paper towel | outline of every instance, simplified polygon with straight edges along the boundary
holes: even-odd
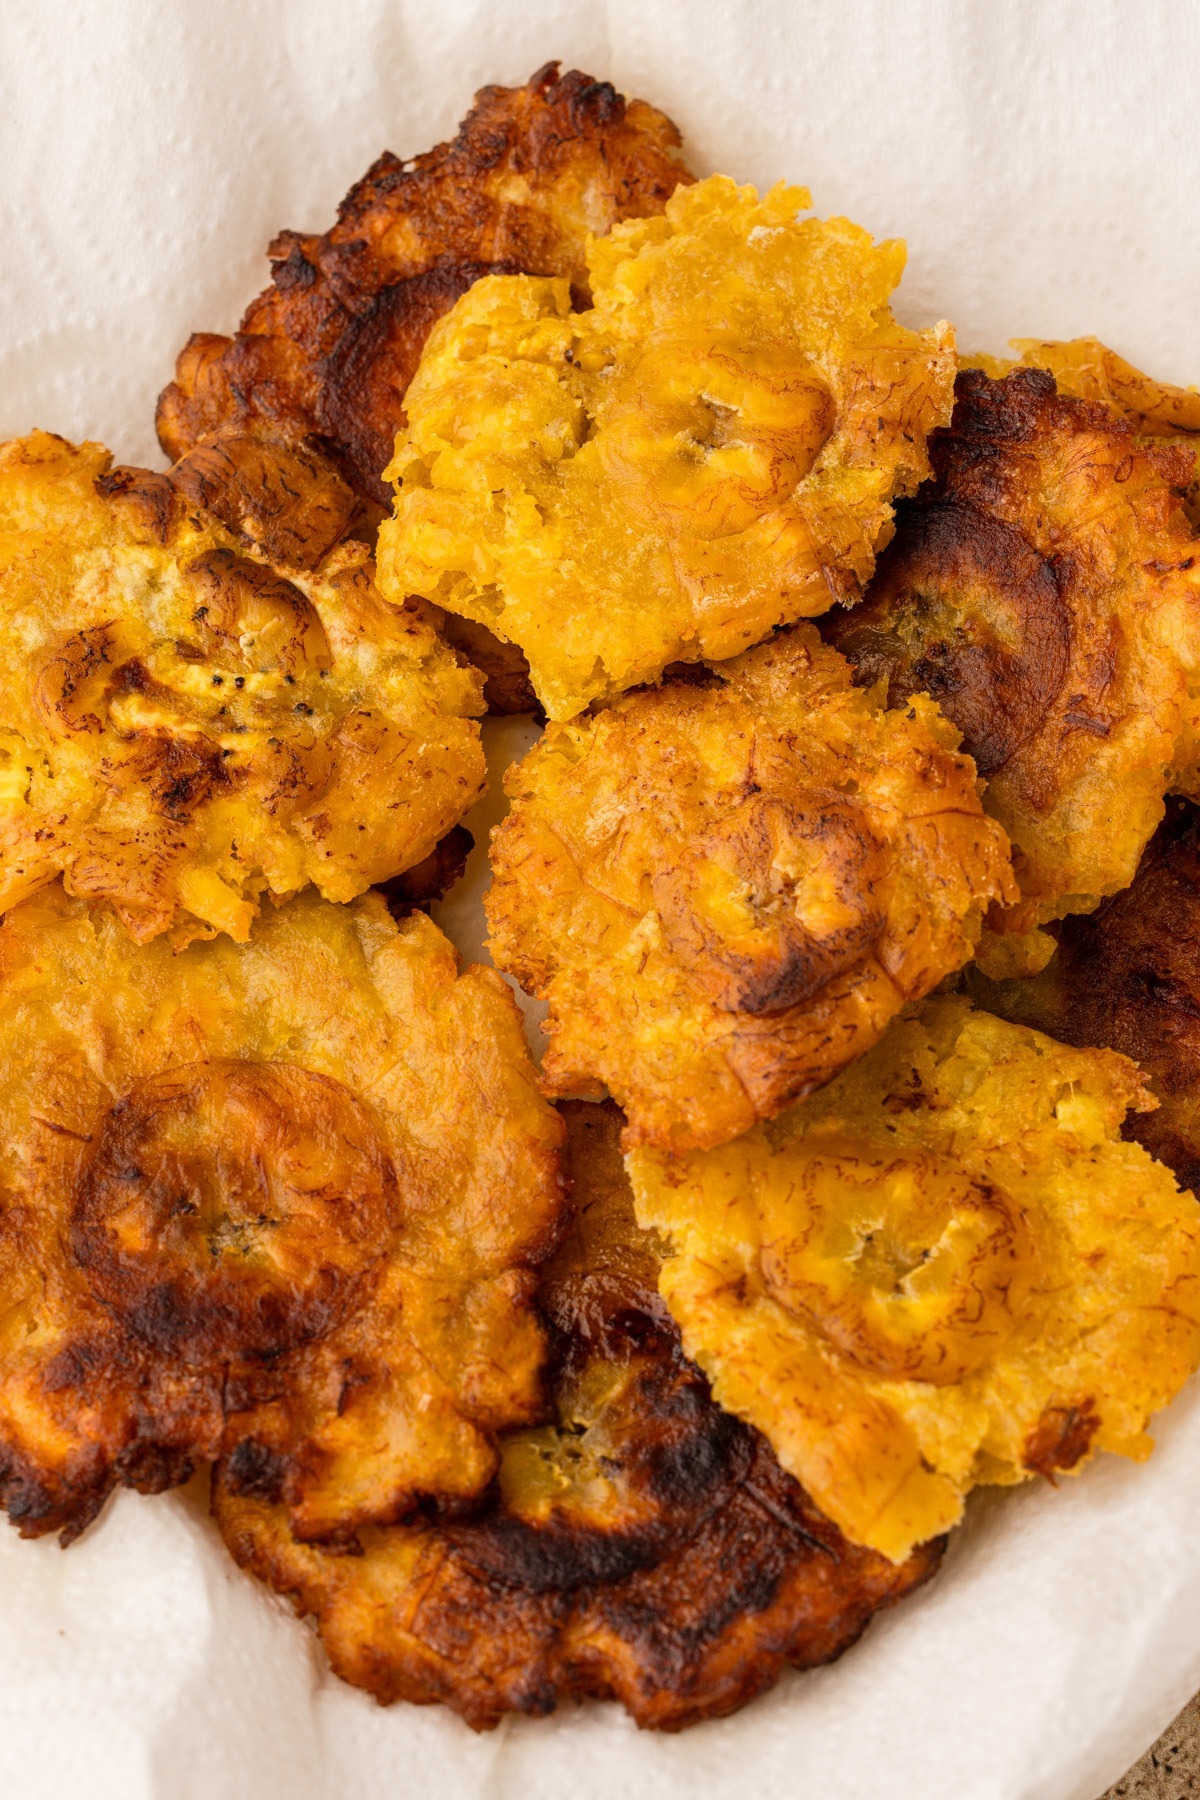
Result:
[[[1200,14],[1173,4],[885,4],[883,0],[340,0],[139,0],[123,5],[10,0],[0,13],[0,222],[0,434],[39,426],[107,441],[122,459],[155,463],[153,401],[192,329],[230,329],[266,277],[265,245],[281,226],[323,230],[341,196],[384,146],[410,155],[451,132],[478,84],[519,82],[553,55],[657,102],[681,124],[693,163],[765,184],[781,176],[810,184],[818,207],[909,239],[910,265],[897,310],[909,324],[950,316],[965,346],[1001,349],[1009,336],[1093,333],[1168,380],[1200,381],[1191,317],[1200,287],[1200,242],[1189,203],[1200,169],[1195,81]],[[882,1620],[835,1668],[790,1678],[739,1716],[670,1740],[637,1733],[615,1709],[590,1706],[477,1738],[439,1709],[381,1708],[330,1678],[313,1634],[230,1564],[207,1521],[200,1489],[152,1500],[123,1494],[70,1552],[0,1531],[0,1786],[19,1800],[371,1800],[630,1796],[839,1800],[1090,1800],[1140,1752],[1200,1681],[1200,1400],[1194,1389],[1160,1422],[1158,1452],[1145,1470],[1106,1459],[1077,1480],[976,1499],[934,1585]],[[441,921],[469,955],[481,947],[479,854],[470,884],[442,905]],[[490,727],[494,766],[523,745],[526,726]]]

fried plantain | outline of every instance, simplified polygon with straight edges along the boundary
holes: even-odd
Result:
[[[896,1558],[957,1522],[971,1487],[1075,1470],[1098,1448],[1143,1460],[1152,1447],[1144,1427],[1200,1364],[1200,1207],[1143,1148],[1118,1136],[1125,1112],[1154,1106],[1133,1064],[1109,1051],[1073,1049],[944,997],[895,1025],[872,1052],[795,1110],[716,1152],[673,1159],[642,1149],[627,1157],[641,1224],[668,1234],[674,1253],[662,1266],[661,1291],[720,1403],[764,1432],[781,1460],[852,1540]]]
[[[970,956],[989,902],[1015,896],[1004,833],[982,813],[971,762],[956,752],[957,734],[926,699],[892,714],[852,684],[850,666],[803,624],[694,680],[628,696],[593,718],[553,727],[506,779],[513,809],[492,835],[493,884],[486,902],[496,964],[549,1004],[544,1079],[551,1093],[590,1096],[605,1086],[629,1113],[628,1139],[678,1150],[722,1144],[830,1078],[874,1041],[906,1001],[923,995]]]
[[[593,310],[575,313],[568,281],[496,276],[477,283],[434,330],[407,398],[408,424],[387,474],[396,482],[395,514],[379,530],[380,584],[393,599],[415,592],[517,644],[529,659],[534,689],[551,719],[568,719],[591,703],[658,677],[671,661],[730,657],[762,639],[776,626],[858,598],[892,526],[893,496],[912,492],[927,473],[926,433],[949,417],[955,362],[949,326],[916,332],[899,327],[887,305],[905,259],[899,241],[877,244],[848,220],[798,219],[808,193],[781,185],[762,197],[720,175],[674,193],[660,218],[621,224],[589,247]]]
[[[346,196],[333,229],[321,235],[284,232],[271,244],[272,285],[251,304],[235,336],[195,333],[178,358],[175,379],[160,396],[156,418],[160,442],[173,459],[227,434],[280,436],[332,457],[367,510],[371,530],[391,499],[381,475],[405,420],[404,399],[430,329],[476,279],[495,271],[565,277],[585,297],[587,234],[605,232],[620,219],[657,214],[677,184],[693,179],[678,155],[679,135],[669,120],[642,101],[627,102],[609,85],[549,62],[523,87],[482,89],[455,139],[405,163],[386,152]],[[524,712],[536,708],[524,657],[483,627],[459,619],[445,624],[445,636],[480,666],[491,711]]]
[[[500,271],[562,277],[586,293],[585,245],[589,233],[606,233],[618,220],[658,214],[677,184],[692,180],[678,154],[679,134],[663,113],[577,71],[561,76],[551,61],[522,88],[484,87],[454,140],[406,162],[386,151],[345,197],[332,230],[320,235],[284,231],[271,243],[272,283],[251,305],[234,337],[195,334],[179,357],[175,381],[159,396],[157,426],[162,447],[172,459],[229,430],[266,430],[294,441],[312,439],[333,453],[359,496],[383,506],[391,499],[380,473],[391,459],[405,394],[431,327],[479,276]]]
[[[379,1528],[360,1533],[361,1556],[335,1556],[294,1541],[282,1512],[254,1497],[233,1495],[220,1469],[214,1484],[214,1514],[237,1561],[315,1616],[335,1671],[385,1701],[442,1702],[478,1729],[494,1725],[505,1712],[547,1713],[562,1699],[618,1698],[642,1726],[673,1729],[729,1712],[775,1682],[782,1668],[827,1662],[855,1640],[876,1610],[903,1597],[937,1569],[942,1546],[926,1545],[901,1567],[849,1545],[781,1469],[762,1438],[713,1406],[704,1378],[685,1359],[655,1289],[659,1246],[636,1226],[618,1147],[620,1116],[612,1106],[566,1103],[568,1162],[574,1185],[573,1226],[540,1278],[540,1297],[559,1350],[552,1422],[503,1441],[498,1488],[486,1510],[469,1521]]]
[[[264,893],[281,898],[313,882],[327,899],[345,900],[424,861],[482,792],[487,772],[475,715],[483,710],[480,677],[444,645],[419,602],[397,609],[379,598],[365,547],[339,542],[354,496],[303,452],[248,439],[202,449],[167,475],[111,467],[107,452],[37,433],[0,448],[0,665],[7,681],[0,709],[0,912],[61,873],[70,892],[112,908],[139,942],[168,931],[177,944],[221,930],[244,942]]]
[[[1130,422],[1140,438],[1200,435],[1200,392],[1175,386],[1148,376],[1093,336],[1068,340],[1013,339],[1011,348],[1018,352],[1017,360],[978,356],[963,359],[963,366],[979,368],[997,379],[1019,367],[1040,368],[1053,374],[1059,394],[1104,404]]]
[[[1187,441],[1200,438],[1200,392],[1166,383],[1147,375],[1092,336],[1063,341],[1015,339],[1010,346],[1019,353],[1019,362],[982,356],[964,359],[964,366],[980,367],[997,378],[1018,366],[1046,369],[1054,376],[1058,393],[1104,404],[1129,422],[1139,439],[1172,439],[1185,445],[1195,456],[1195,445]],[[1200,527],[1200,482],[1193,463],[1193,472],[1184,502],[1194,525]]]
[[[1181,1185],[1200,1191],[1200,817],[1188,803],[1174,801],[1144,854],[1131,887],[1101,903],[1094,913],[1069,917],[1056,929],[1057,949],[1045,970],[1025,980],[989,981],[975,968],[966,975],[976,1002],[1001,1016],[1036,1028],[1072,1045],[1108,1047],[1133,1058],[1145,1073],[1149,1090],[1159,1103],[1156,1110],[1129,1115],[1124,1131],[1174,1171]]]
[[[196,1461],[224,1454],[231,1485],[271,1494],[298,1535],[324,1541],[345,1538],[364,1521],[396,1518],[424,1494],[461,1502],[484,1490],[496,1470],[495,1433],[539,1415],[545,1342],[534,1312],[534,1262],[550,1250],[561,1222],[560,1122],[538,1094],[513,996],[497,974],[475,967],[459,975],[455,950],[423,914],[396,925],[377,895],[339,908],[308,894],[263,914],[245,946],[222,936],[174,954],[165,938],[136,947],[113,919],[52,886],[10,911],[0,928],[0,1498],[21,1533],[78,1535],[118,1483],[152,1492],[185,1478]]]
[[[957,725],[987,784],[984,802],[1012,839],[1022,901],[993,915],[986,967],[1025,972],[1053,948],[1039,927],[1127,886],[1171,790],[1192,792],[1200,783],[1194,689],[1200,649],[1200,546],[1179,499],[1191,478],[1192,454],[1181,445],[1150,441],[1102,404],[1060,396],[1047,372],[1019,369],[997,381],[976,370],[962,373],[952,425],[930,442],[936,477],[898,516],[898,528],[865,602],[850,615],[831,614],[824,631],[869,684],[885,678],[892,705],[928,692]]]

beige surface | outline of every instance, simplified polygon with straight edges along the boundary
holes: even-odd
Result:
[[[1200,1696],[1196,1697],[1157,1742],[1122,1780],[1109,1789],[1103,1800],[1183,1800],[1184,1796],[1200,1795]]]

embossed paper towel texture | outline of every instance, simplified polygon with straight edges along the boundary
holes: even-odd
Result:
[[[554,54],[658,102],[682,125],[694,164],[764,183],[783,177],[811,185],[817,207],[908,238],[911,264],[897,308],[908,322],[955,319],[964,345],[1000,349],[1009,336],[1095,333],[1169,379],[1200,380],[1194,314],[1200,279],[1197,13],[1178,7],[689,0],[525,0],[509,5],[434,0],[64,4],[11,0],[0,15],[0,188],[5,252],[0,268],[0,432],[44,427],[107,440],[122,459],[156,460],[152,404],[190,330],[231,328],[265,278],[264,246],[280,227],[323,229],[343,192],[384,146],[409,155],[451,132],[477,84],[520,81]],[[1200,1410],[1193,1392],[1164,1420],[1149,1470],[1102,1464],[1077,1483],[980,1501],[934,1586],[885,1619],[835,1668],[790,1680],[739,1717],[672,1740],[639,1735],[612,1709],[589,1708],[476,1738],[438,1710],[380,1709],[327,1676],[311,1634],[228,1564],[195,1497],[122,1498],[69,1554],[0,1530],[0,1786],[19,1800],[367,1800],[640,1796],[814,1800],[1094,1800],[1200,1683]],[[458,895],[446,921],[473,949],[479,925]]]

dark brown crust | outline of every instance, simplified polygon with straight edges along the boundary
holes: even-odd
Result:
[[[916,692],[928,692],[957,725],[981,775],[993,775],[1038,730],[1065,677],[1071,630],[1052,563],[1041,557],[1014,526],[946,497],[906,510],[899,536],[881,558],[868,604],[852,615],[838,615],[831,623],[830,636],[855,663],[864,684],[887,677],[890,702],[903,705]],[[982,631],[925,635],[920,625],[945,594],[958,600],[974,583],[988,587],[998,628],[994,636]],[[894,641],[880,626],[893,607],[904,607],[914,595],[921,610],[912,625],[911,660],[898,660]]]
[[[532,714],[545,717],[531,683],[528,661],[517,646],[498,637],[485,626],[430,604],[429,609],[444,640],[462,654],[484,674],[484,700],[492,714]]]
[[[787,1667],[810,1668],[834,1660],[857,1640],[876,1611],[895,1603],[934,1574],[945,1540],[923,1546],[900,1568],[847,1544],[761,1446],[746,1479],[725,1506],[705,1520],[681,1552],[620,1580],[535,1592],[494,1577],[437,1533],[409,1534],[419,1557],[397,1593],[352,1594],[359,1572],[381,1549],[381,1534],[364,1535],[364,1557],[334,1557],[292,1545],[273,1533],[261,1507],[217,1490],[215,1515],[238,1564],[291,1598],[298,1611],[317,1617],[335,1673],[381,1701],[448,1705],[477,1730],[492,1728],[508,1711],[542,1717],[566,1701],[614,1698],[645,1728],[675,1731],[734,1711],[774,1684]]]
[[[1024,1456],[1024,1466],[1053,1482],[1056,1473],[1072,1471],[1089,1452],[1092,1441],[1102,1422],[1091,1399],[1084,1399],[1074,1405],[1049,1408],[1027,1439]]]
[[[342,1320],[399,1219],[395,1172],[368,1108],[335,1080],[287,1064],[213,1060],[168,1070],[140,1082],[108,1112],[83,1159],[75,1185],[70,1231],[71,1253],[95,1296],[153,1351],[192,1366],[236,1362],[241,1356],[277,1356],[328,1333]],[[253,1154],[232,1156],[218,1124],[253,1147]]]
[[[96,478],[95,487],[101,496],[119,503],[125,520],[138,537],[162,546],[168,543],[183,512],[182,497],[167,475],[137,467],[116,466]]]
[[[292,443],[263,431],[242,434],[230,428],[217,440],[196,445],[165,474],[128,466],[116,466],[95,480],[100,496],[121,503],[125,524],[149,541],[165,546],[189,505],[211,515],[266,560],[289,569],[315,570],[332,547],[365,524],[367,510],[329,458],[310,445]]]
[[[16,1433],[0,1446],[0,1500],[25,1536],[57,1529],[68,1543],[92,1520],[111,1490],[122,1483],[156,1493],[240,1435],[231,1411],[252,1397],[288,1391],[292,1437],[282,1464],[286,1474],[321,1408],[305,1384],[304,1351],[314,1338],[333,1339],[346,1312],[371,1303],[376,1268],[399,1223],[396,1176],[365,1106],[338,1082],[292,1065],[235,1061],[180,1066],[140,1083],[113,1106],[86,1106],[66,1095],[46,1094],[39,1115],[58,1139],[36,1191],[48,1213],[65,1187],[69,1208],[50,1251],[36,1239],[46,1226],[9,1218],[0,1237],[0,1270],[38,1246],[47,1281],[35,1328],[47,1337],[62,1324],[63,1348],[49,1357],[30,1388],[76,1445],[65,1455],[38,1455]]]
[[[462,876],[475,840],[464,826],[456,826],[435,847],[429,856],[402,874],[381,885],[380,890],[393,917],[398,920],[441,899]]]
[[[1182,389],[1148,376],[1092,336],[1062,341],[1014,340],[1013,348],[1021,350],[1023,365],[1048,369],[1056,378],[1059,391],[1083,399],[1101,401],[1131,422],[1140,437],[1200,437],[1200,395],[1194,388]]]
[[[144,1493],[158,1493],[188,1480],[197,1462],[215,1455],[221,1443],[222,1421],[219,1384],[209,1381],[173,1382],[157,1358],[110,1325],[82,1292],[72,1297],[78,1324],[77,1337],[46,1371],[45,1392],[66,1411],[90,1421],[91,1437],[54,1465],[12,1441],[0,1445],[0,1507],[23,1538],[57,1533],[64,1548],[72,1543],[99,1514],[112,1490],[123,1485]]]
[[[119,1482],[153,1492],[188,1478],[194,1460],[217,1453],[222,1427],[219,1381],[174,1378],[159,1358],[112,1320],[61,1252],[67,1234],[54,1201],[59,1192],[73,1190],[86,1168],[102,1092],[82,1060],[49,1059],[39,1078],[34,1140],[28,1149],[29,1193],[38,1195],[38,1207],[24,1195],[12,1195],[0,1211],[0,1271],[5,1289],[4,1324],[17,1321],[18,1341],[47,1344],[35,1383],[23,1383],[19,1356],[12,1355],[12,1330],[4,1347],[6,1398],[33,1403],[31,1428],[13,1431],[8,1416],[0,1429],[0,1504],[23,1537],[57,1531],[65,1545],[85,1530]],[[62,1442],[47,1455],[35,1418],[48,1407]],[[29,1331],[29,1300],[38,1308],[40,1331]],[[54,1329],[60,1320],[70,1320],[68,1332]]]
[[[403,398],[429,330],[474,280],[489,272],[559,275],[584,283],[586,234],[606,232],[618,219],[658,213],[680,180],[691,179],[677,156],[679,134],[665,117],[640,101],[626,102],[611,86],[549,62],[521,89],[483,88],[454,140],[406,163],[386,151],[342,202],[335,227],[323,235],[282,232],[271,245],[272,285],[251,304],[234,338],[198,333],[178,358],[175,381],[160,396],[156,423],[163,448],[175,460],[218,433],[264,429],[295,442],[311,437],[333,454],[360,497],[384,507],[390,496],[380,477],[403,419]]]
[[[986,1008],[1074,1045],[1112,1048],[1133,1058],[1146,1072],[1159,1108],[1130,1114],[1123,1131],[1171,1168],[1182,1185],[1200,1192],[1200,811],[1176,800],[1145,852],[1132,885],[1089,914],[1072,916],[1058,928],[1058,950],[1043,973],[1023,981],[989,982],[975,969],[969,979],[974,997]]]
[[[1068,710],[1062,722],[1086,730],[1086,714],[1102,736],[1105,670],[1095,670],[1097,692],[1062,698],[1073,646],[1072,586],[1087,577],[1066,543],[1056,547],[1040,527],[1042,459],[1055,442],[1074,442],[1081,460],[1092,447],[1136,453],[1132,429],[1101,405],[1059,396],[1048,372],[1020,369],[998,382],[973,369],[959,374],[952,423],[929,438],[935,478],[910,502],[898,505],[896,537],[881,557],[866,601],[849,613],[832,614],[822,633],[855,663],[864,683],[887,677],[890,704],[904,704],[915,692],[929,692],[963,733],[963,746],[985,776],[997,774],[1024,747],[1043,738],[1053,714]],[[1187,483],[1186,453],[1166,446],[1140,451],[1167,493]]]
[[[234,1558],[318,1620],[335,1672],[382,1700],[446,1703],[479,1730],[509,1711],[544,1715],[566,1699],[618,1699],[642,1726],[673,1730],[732,1711],[775,1682],[785,1666],[807,1667],[833,1659],[857,1639],[875,1611],[898,1600],[935,1572],[943,1543],[926,1544],[901,1568],[847,1543],[780,1468],[764,1439],[716,1408],[701,1374],[686,1359],[656,1291],[656,1241],[637,1229],[617,1145],[622,1119],[615,1106],[564,1102],[576,1208],[569,1235],[542,1273],[539,1295],[558,1348],[552,1425],[509,1439],[501,1454],[501,1499],[474,1520],[360,1533],[361,1556],[334,1556],[294,1544],[282,1516],[217,1474],[215,1512]],[[559,1473],[559,1490],[539,1478],[537,1458]]]

